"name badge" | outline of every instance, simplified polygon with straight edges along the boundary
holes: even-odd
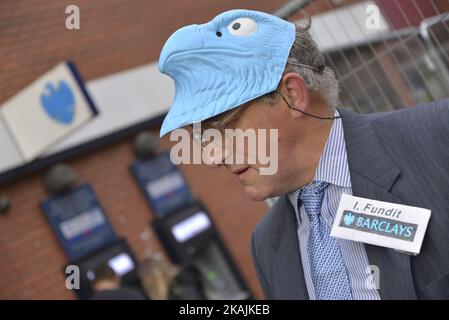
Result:
[[[337,213],[331,232],[331,236],[338,238],[360,242],[390,248],[410,254],[415,255],[419,254],[427,226],[431,215],[431,211],[427,209],[374,200],[343,194],[340,201]]]

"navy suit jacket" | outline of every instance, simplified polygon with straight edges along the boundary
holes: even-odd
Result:
[[[449,298],[449,98],[430,104],[383,113],[360,114],[339,108],[343,124],[353,195],[366,198],[431,209],[432,213],[420,254],[415,257],[391,249],[365,244],[369,264],[379,266],[380,286],[379,292],[381,299],[442,299]],[[266,299],[309,299],[304,278],[297,235],[297,228],[294,210],[286,195],[280,197],[257,226],[253,234],[251,248],[254,264]]]

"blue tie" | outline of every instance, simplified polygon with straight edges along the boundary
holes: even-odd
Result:
[[[339,247],[337,239],[330,237],[330,229],[321,216],[321,205],[324,194],[324,190],[329,184],[321,181],[314,181],[311,185],[302,190],[299,196],[298,209],[303,204],[308,215],[310,226],[310,232],[308,242],[308,253],[311,275],[317,300],[352,300],[350,284]]]

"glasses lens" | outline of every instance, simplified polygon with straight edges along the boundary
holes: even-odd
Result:
[[[204,148],[210,144],[215,147],[222,148],[228,147],[231,143],[232,139],[232,134],[226,133],[220,130],[213,128],[208,128],[210,129],[205,129],[193,131],[191,135],[194,142]]]
[[[192,134],[193,141],[196,143],[201,145],[201,133],[196,133],[196,132]]]
[[[192,140],[199,145],[203,146],[202,138],[203,136],[202,130],[198,129],[194,129],[196,128],[194,126],[192,129],[191,137],[192,135]]]
[[[214,147],[224,148],[228,148],[232,141],[232,133],[229,132],[232,130],[225,130],[223,123],[226,121],[216,121],[214,122],[202,122],[200,126],[192,126],[192,139],[203,148],[204,148],[210,144],[214,145]]]

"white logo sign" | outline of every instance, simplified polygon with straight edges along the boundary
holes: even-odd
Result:
[[[427,226],[431,215],[431,211],[427,209],[374,200],[343,194],[341,198],[337,214],[332,229],[331,236],[344,239],[351,240],[394,249],[400,251],[416,255],[419,254]]]

